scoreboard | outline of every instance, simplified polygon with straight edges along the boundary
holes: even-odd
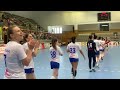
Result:
[[[101,12],[103,13],[98,13],[97,16],[98,22],[107,21],[111,21],[111,12]]]

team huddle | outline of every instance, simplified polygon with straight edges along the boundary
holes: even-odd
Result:
[[[36,79],[34,72],[34,57],[36,57],[40,48],[40,41],[36,40],[32,35],[33,34],[27,34],[27,32],[24,36],[23,33],[19,27],[17,26],[13,26],[8,28],[8,36],[10,41],[7,43],[4,54],[5,68],[6,66],[4,78],[7,79]],[[89,66],[90,72],[94,72],[96,71],[95,68],[100,66],[99,65],[100,60],[103,60],[104,54],[107,49],[109,41],[109,40],[104,41],[100,36],[97,40],[97,36],[95,35],[90,35],[87,44],[88,55],[89,61]],[[71,73],[74,79],[76,77],[77,73],[78,61],[79,63],[79,58],[78,54],[80,53],[86,61],[86,58],[81,48],[81,45],[75,42],[77,38],[73,37],[71,39],[71,42],[67,45],[66,52],[70,53],[69,54],[69,60],[71,64],[72,68],[71,69]],[[64,55],[59,45],[58,46],[58,42],[57,38],[53,38],[51,42],[51,46],[49,50],[50,54],[50,65],[52,70],[53,68],[53,72],[51,78],[52,79],[58,79],[58,74],[60,66],[60,56],[62,56]],[[23,44],[19,43],[21,42],[22,39],[24,42]],[[92,60],[93,58],[93,65],[91,64]]]

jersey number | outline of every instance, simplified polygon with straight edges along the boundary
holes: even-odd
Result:
[[[92,43],[89,43],[88,46],[90,48],[92,48]]]
[[[76,53],[75,48],[70,48],[70,53],[75,53],[75,51]]]
[[[51,58],[55,58],[56,56],[56,52],[55,51],[51,51],[50,54],[51,54]]]

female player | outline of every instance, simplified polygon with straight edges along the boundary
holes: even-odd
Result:
[[[62,57],[63,54],[60,47],[58,45],[58,40],[55,38],[53,38],[51,44],[53,45],[50,47],[50,51],[51,59],[50,61],[51,69],[53,69],[53,73],[51,79],[58,79],[58,72],[60,65],[60,56],[59,58],[60,54]]]
[[[26,79],[36,79],[34,72],[34,65],[33,56],[34,58],[37,54],[39,49],[40,43],[39,41],[36,41],[36,44],[33,50],[32,55],[32,59],[28,66],[24,66],[24,68],[26,75]],[[27,33],[28,34],[25,34],[24,38],[25,44],[24,42],[23,47],[25,51],[26,53],[28,49],[29,51],[29,43],[33,38],[33,36],[32,35]]]
[[[78,56],[78,52],[76,51],[80,51],[80,52],[84,58],[85,60],[85,57],[81,49],[81,46],[79,44],[75,43],[75,39],[77,38],[73,37],[71,39],[71,43],[68,44],[67,48],[67,52],[69,52],[69,59],[72,66],[72,67],[71,71],[73,75],[73,79],[76,77],[77,73],[77,68],[79,59]]]

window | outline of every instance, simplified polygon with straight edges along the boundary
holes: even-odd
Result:
[[[48,33],[57,34],[62,34],[62,27],[58,26],[48,26]]]
[[[53,29],[56,35],[57,31],[57,28],[55,26],[54,29]]]
[[[55,28],[57,29],[57,32],[55,33],[59,33],[59,27]]]
[[[62,27],[60,27],[60,30],[59,30],[62,35]]]

